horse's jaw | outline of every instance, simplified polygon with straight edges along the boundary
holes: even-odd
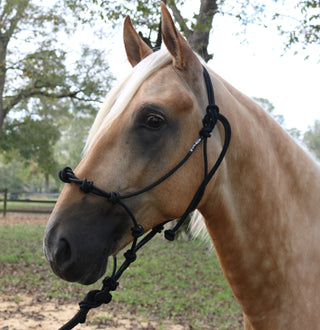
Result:
[[[65,211],[54,211],[50,218],[46,228],[43,242],[44,252],[54,273],[61,278],[67,281],[74,282],[78,282],[85,285],[91,284],[95,282],[104,275],[107,265],[108,257],[113,254],[128,242],[123,243],[125,239],[130,240],[130,223],[125,215],[116,206],[102,211],[101,206],[95,204],[84,202],[69,206]]]

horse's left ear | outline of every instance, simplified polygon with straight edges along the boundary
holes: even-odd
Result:
[[[132,24],[129,16],[127,16],[124,22],[123,37],[128,60],[133,67],[137,64],[144,58],[149,55],[153,53],[152,49],[145,43],[139,35],[134,28]]]
[[[200,63],[197,57],[186,40],[185,39],[175,26],[171,16],[165,4],[161,1],[162,27],[162,37],[165,44],[168,50],[171,54],[173,58],[173,63],[175,67],[182,70],[187,68],[192,63]]]

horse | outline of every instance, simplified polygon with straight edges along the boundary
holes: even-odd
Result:
[[[128,194],[147,186],[176,166],[198,139],[208,100],[206,86],[202,75],[203,65],[208,70],[220,111],[229,121],[232,128],[232,137],[228,151],[212,179],[207,184],[195,211],[202,215],[202,223],[210,236],[226,279],[243,311],[245,329],[320,329],[320,167],[313,157],[300,146],[254,101],[237,90],[203,63],[194,52],[175,26],[168,10],[162,2],[161,8],[164,49],[156,52],[147,46],[133,27],[128,16],[124,23],[124,41],[127,57],[133,68],[128,77],[111,92],[96,118],[88,137],[83,158],[74,171],[77,177],[88,178],[101,188]],[[133,240],[130,215],[121,206],[95,194],[86,193],[75,183],[65,184],[48,222],[44,237],[44,252],[54,272],[65,280],[88,284],[95,282],[105,273],[108,256],[114,255]],[[179,218],[189,204],[203,179],[203,152],[197,147],[190,158],[167,179],[151,189],[127,199],[126,204],[146,233],[167,220]],[[213,164],[219,155],[226,134],[219,121],[207,141],[207,162]]]

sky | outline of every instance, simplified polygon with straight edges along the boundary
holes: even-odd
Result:
[[[243,36],[236,36],[228,31],[223,30],[224,21],[228,18],[224,17],[219,19],[216,32],[210,44],[210,49],[215,55],[209,64],[214,70],[235,87],[249,96],[267,98],[275,107],[275,113],[283,115],[287,128],[297,128],[303,132],[313,125],[314,121],[320,118],[320,47],[309,47],[310,58],[305,60],[306,53],[302,52],[294,55],[292,50],[284,54],[283,40],[274,29],[251,27],[247,30],[248,43],[241,43]]]
[[[284,38],[280,36],[274,26],[266,28],[254,26],[248,26],[244,34],[236,33],[242,29],[239,23],[230,17],[226,16],[215,16],[214,27],[210,37],[209,52],[214,54],[213,58],[208,64],[212,69],[240,91],[251,97],[267,98],[275,107],[274,113],[284,115],[286,128],[296,128],[303,132],[313,125],[315,120],[320,118],[320,46],[314,47],[308,47],[307,52],[301,52],[294,56],[294,51],[284,52]],[[113,36],[108,49],[108,61],[112,72],[118,80],[123,79],[131,68],[127,62],[122,39],[122,26],[112,32]],[[306,54],[310,55],[309,59],[305,60]]]

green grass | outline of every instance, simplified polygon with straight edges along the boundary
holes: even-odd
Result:
[[[19,225],[15,226],[0,226],[0,244],[1,248],[0,253],[0,262],[22,263],[42,265],[45,263],[45,258],[41,249],[42,245],[42,239],[44,230],[44,226],[30,225]]]
[[[120,286],[113,294],[113,301],[109,306],[103,308],[120,313],[129,313],[160,322],[167,320],[198,329],[209,329],[215,327],[222,329],[240,329],[241,312],[223,275],[214,252],[208,252],[207,248],[198,241],[181,241],[169,242],[157,237],[139,251],[137,259],[123,275],[120,280]],[[84,287],[74,283],[68,283],[57,278],[49,268],[42,251],[42,238],[44,229],[44,225],[18,225],[14,226],[0,226],[0,262],[3,266],[0,270],[1,275],[0,292],[8,294],[18,291],[42,295],[49,297],[76,301],[83,298],[88,290],[101,287],[101,281],[89,287]]]

